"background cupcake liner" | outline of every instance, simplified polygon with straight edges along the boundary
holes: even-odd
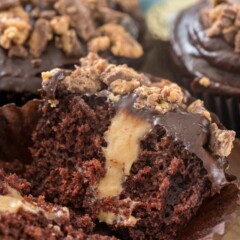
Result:
[[[204,102],[206,107],[211,111],[217,114],[222,123],[224,124],[226,128],[231,129],[236,131],[239,138],[240,134],[240,99],[237,97],[230,97],[222,96],[212,93],[204,92],[206,93],[199,93],[193,94],[197,97],[203,99]]]
[[[210,92],[202,90],[202,92],[196,91],[194,91],[191,87],[190,83],[193,79],[190,77],[178,77],[182,75],[180,73],[176,78],[175,76],[175,81],[180,85],[189,91],[192,95],[193,96],[199,99],[203,99],[205,107],[210,111],[216,114],[219,118],[221,123],[228,129],[236,131],[237,135],[237,137],[240,137],[240,98],[238,97],[234,97],[217,94]]]

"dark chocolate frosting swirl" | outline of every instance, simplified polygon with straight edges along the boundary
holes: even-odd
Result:
[[[206,30],[201,22],[200,16],[201,10],[207,7],[211,7],[210,1],[205,0],[187,9],[180,14],[175,21],[171,36],[171,40],[174,52],[181,67],[191,75],[191,77],[200,77],[205,76],[210,79],[211,85],[207,88],[205,88],[206,91],[210,91],[222,94],[232,95],[236,95],[240,96],[240,55],[234,51],[234,46],[229,45],[221,36],[211,38],[207,37],[205,30]],[[193,83],[191,87],[196,88],[200,87],[199,85]]]

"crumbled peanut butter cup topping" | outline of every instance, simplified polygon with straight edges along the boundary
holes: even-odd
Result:
[[[53,94],[56,89],[58,83],[62,86],[68,91],[75,94],[84,94],[89,93],[94,94],[103,91],[108,91],[108,99],[113,102],[119,102],[122,96],[132,94],[136,96],[133,106],[136,109],[150,109],[159,113],[160,114],[166,114],[171,111],[180,110],[186,111],[186,112],[200,115],[212,124],[211,133],[211,142],[209,146],[210,151],[215,155],[218,155],[224,157],[229,155],[232,148],[235,135],[234,131],[223,130],[219,129],[217,125],[212,122],[211,113],[206,110],[202,101],[197,100],[189,104],[185,103],[187,98],[182,89],[176,84],[164,79],[158,82],[152,83],[147,75],[139,73],[125,65],[118,65],[110,64],[107,60],[100,58],[96,53],[90,53],[87,57],[80,59],[81,66],[76,66],[75,71],[66,71],[59,69],[54,69],[51,71],[42,73],[42,79],[43,91]],[[59,102],[54,100],[54,96],[49,96],[51,100],[50,103],[54,108]]]
[[[229,155],[230,155],[231,151],[233,147],[233,142],[235,138],[235,133],[234,131],[222,130],[219,129],[216,123],[212,123],[210,129],[211,129],[210,148],[216,155],[225,157]]]
[[[131,58],[140,58],[143,54],[143,49],[131,33],[128,32],[130,27],[124,25],[124,22],[135,22],[128,14],[116,9],[120,6],[123,11],[131,12],[135,5],[135,13],[139,10],[137,6],[137,1],[133,1],[134,4],[128,4],[125,2],[110,0],[112,1],[103,0],[99,1],[93,0],[47,0],[43,1],[27,0],[0,0],[0,47],[7,50],[9,57],[16,57],[25,58],[28,56],[39,59],[46,49],[50,42],[54,42],[56,47],[62,50],[68,56],[81,56],[83,52],[83,45],[86,45],[89,51],[96,52],[108,51],[117,56]]]
[[[233,3],[229,1],[213,0],[212,3],[214,7],[212,8],[204,9],[201,13],[201,18],[202,22],[206,28],[206,35],[210,38],[220,36],[224,38],[227,43],[231,44],[234,48],[236,53],[240,53],[240,3]]]

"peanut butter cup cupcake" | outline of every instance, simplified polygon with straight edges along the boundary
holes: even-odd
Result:
[[[31,141],[24,141],[32,160],[25,162],[19,175],[29,183],[29,193],[35,197],[42,196],[51,204],[66,207],[77,214],[86,213],[99,228],[105,226],[108,230],[108,237],[112,234],[122,240],[154,239],[165,240],[176,239],[181,231],[194,216],[205,200],[220,193],[223,188],[232,184],[225,171],[228,164],[228,157],[232,150],[235,133],[224,129],[217,119],[204,108],[202,101],[193,99],[178,85],[167,80],[158,79],[137,72],[128,66],[112,64],[92,52],[80,61],[81,65],[71,71],[57,68],[43,73],[42,92],[43,101],[39,103],[38,121],[23,121],[28,115],[25,107],[10,116],[19,116],[19,121],[30,123]],[[21,134],[22,124],[7,124],[15,118],[10,118],[9,105],[0,109],[0,118],[2,125],[20,133],[16,136],[24,138],[27,134]],[[31,119],[36,113],[35,104],[28,107]],[[6,153],[1,156],[9,155],[2,139],[0,147]],[[11,173],[9,165],[3,163],[2,167]],[[185,126],[192,125],[191,131]],[[17,159],[18,155],[10,155]]]
[[[36,95],[41,83],[40,76],[41,72],[57,67],[68,68],[78,63],[80,57],[86,55],[89,51],[98,53],[102,56],[110,61],[117,63],[126,63],[136,68],[140,67],[144,54],[144,35],[145,29],[143,20],[140,15],[139,4],[137,0],[131,2],[114,0],[109,1],[105,0],[100,1],[76,0],[48,0],[44,1],[26,0],[1,0],[0,6],[0,104],[12,101],[19,103],[26,98]]]
[[[171,38],[171,42],[173,50],[173,57],[179,68],[179,73],[176,80],[180,82],[182,86],[189,89],[194,95],[204,99],[207,108],[216,113],[227,127],[236,130],[240,135],[240,41],[240,1],[207,1],[205,0],[198,3],[182,12],[176,19],[172,29]]]

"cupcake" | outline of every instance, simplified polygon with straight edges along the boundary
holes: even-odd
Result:
[[[137,0],[131,2],[114,0],[110,1],[60,0],[46,1],[5,0],[0,2],[0,59],[0,104],[13,101],[20,104],[25,99],[35,96],[41,84],[40,76],[42,72],[56,67],[67,68],[71,67],[79,62],[80,57],[86,55],[88,51],[97,52],[102,56],[116,63],[126,63],[136,68],[140,66],[142,62],[144,54],[144,38],[145,28],[143,20],[140,15],[139,4]]]
[[[194,95],[203,98],[208,109],[216,113],[227,127],[236,130],[240,135],[240,103],[239,99],[240,95],[240,83],[239,79],[240,75],[239,69],[240,65],[240,52],[239,48],[240,40],[240,24],[239,26],[240,6],[239,1],[202,1],[198,3],[182,12],[176,19],[172,29],[171,38],[171,42],[173,50],[173,57],[179,68],[179,74],[177,78],[181,85],[190,90]]]
[[[176,238],[180,232],[194,216],[204,201],[213,196],[218,196],[222,189],[232,184],[225,172],[228,165],[227,158],[232,149],[235,133],[224,129],[215,117],[204,108],[202,101],[193,99],[175,83],[140,73],[125,65],[115,65],[93,53],[80,60],[81,65],[70,71],[58,68],[42,73],[42,92],[43,100],[18,111],[19,120],[18,124],[8,124],[12,119],[7,105],[0,113],[0,119],[9,129],[8,137],[11,132],[18,132],[18,136],[27,139],[31,136],[31,141],[22,141],[29,154],[29,161],[18,161],[22,168],[17,174],[29,183],[29,193],[36,198],[41,196],[49,203],[67,208],[77,214],[86,213],[98,229],[104,226],[107,230],[107,235],[112,234],[120,239],[148,239],[171,240]],[[11,160],[5,160],[0,166],[10,173],[15,171],[16,164],[11,166]],[[3,139],[0,146],[3,158],[9,155]],[[25,134],[21,134],[21,126],[28,126],[27,121],[29,126]],[[17,150],[14,159],[22,157]],[[26,116],[30,116],[26,122]],[[21,125],[19,121],[26,123]]]

